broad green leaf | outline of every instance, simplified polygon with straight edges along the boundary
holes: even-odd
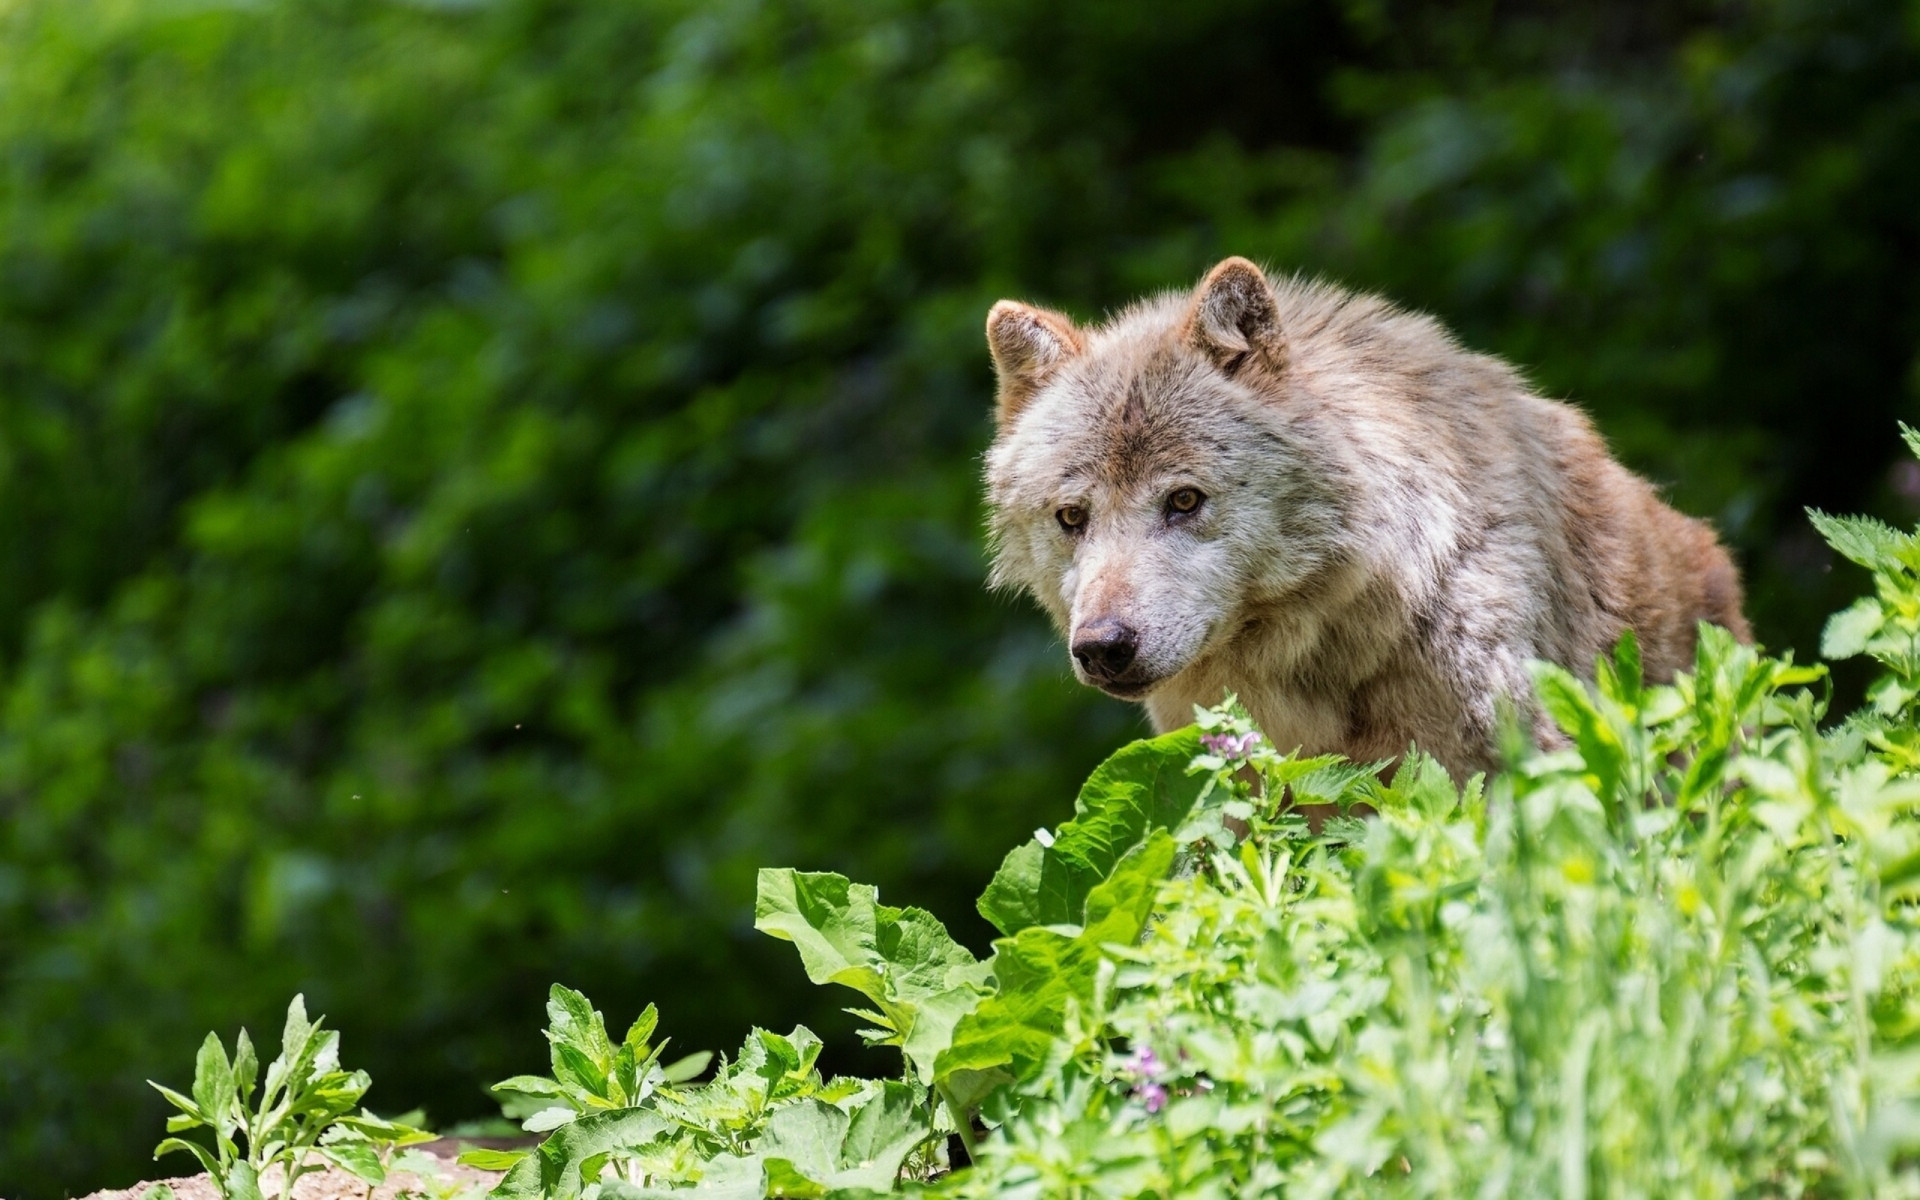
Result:
[[[765,1167],[759,1156],[721,1155],[706,1164],[701,1178],[691,1194],[703,1200],[756,1200],[769,1193]],[[687,1193],[662,1193],[663,1200],[678,1200]]]
[[[914,1004],[909,1025],[900,1035],[899,1044],[921,1083],[932,1083],[937,1057],[951,1044],[957,1024],[976,1008],[987,994],[984,988],[970,983],[924,998]]]
[[[564,1084],[571,1085],[602,1099],[608,1098],[608,1078],[599,1065],[577,1046],[560,1040],[550,1043],[550,1057],[555,1079]]]
[[[565,1094],[565,1089],[557,1082],[550,1078],[526,1075],[520,1075],[501,1081],[491,1086],[490,1090],[496,1093],[511,1092],[533,1096],[560,1096]]]
[[[945,1045],[952,1026],[983,992],[988,967],[952,939],[938,919],[923,910],[879,905],[874,887],[853,884],[841,875],[768,869],[760,872],[755,928],[795,944],[810,979],[818,984],[835,983],[859,991],[876,1005],[893,1032],[881,1040],[900,1045],[923,1082],[931,1079],[933,1059]]]
[[[1811,508],[1806,510],[1812,524],[1834,550],[1855,563],[1873,570],[1889,569],[1898,565],[1898,554],[1911,542],[1909,536],[1878,520],[1862,516],[1832,516]]]
[[[335,1070],[306,1080],[302,1086],[297,1086],[289,1092],[289,1113],[293,1115],[320,1115],[329,1120],[352,1111],[372,1084],[365,1071],[344,1072]],[[329,1030],[328,1037],[338,1037]]]
[[[714,1057],[712,1052],[703,1050],[686,1055],[662,1067],[661,1077],[669,1084],[685,1083],[694,1079],[706,1071]]]
[[[276,1094],[296,1081],[304,1080],[314,1065],[317,1049],[312,1043],[316,1025],[307,1018],[303,994],[296,994],[289,1006],[284,1026],[280,1053],[267,1067],[262,1105],[266,1106],[275,1102]]]
[[[1865,652],[1871,640],[1879,631],[1884,621],[1885,611],[1879,601],[1871,597],[1863,597],[1830,618],[1823,631],[1820,652],[1822,657],[1832,660],[1854,657]]]
[[[544,1158],[537,1149],[521,1155],[507,1167],[503,1177],[488,1194],[491,1200],[546,1200],[548,1193],[543,1180]],[[460,1161],[467,1162],[483,1153],[496,1154],[501,1152],[470,1151],[460,1156]],[[482,1165],[476,1162],[471,1165]]]
[[[181,1114],[197,1123],[206,1123],[203,1110],[196,1101],[150,1079],[148,1084],[181,1110]]]
[[[338,1140],[321,1146],[318,1153],[339,1168],[372,1185],[379,1185],[385,1181],[386,1173],[378,1148],[370,1142],[360,1138]]]
[[[1460,804],[1460,791],[1444,767],[1431,757],[1415,751],[1407,756],[1395,772],[1392,783],[1378,789],[1372,801],[1383,811],[1391,809],[1410,810],[1429,818],[1443,818],[1452,813]]]
[[[1030,926],[1012,937],[996,942],[995,965],[1001,991],[985,1001],[956,1026],[951,1045],[937,1056],[935,1072],[937,1081],[965,1072],[979,1075],[1003,1067],[1022,1080],[1044,1059],[1054,1039],[1061,1031],[1067,1002],[1079,994],[1080,985],[1092,978],[1092,966],[1100,954],[1095,946],[1052,926]]]
[[[1730,757],[1728,747],[1721,745],[1704,745],[1689,763],[1674,800],[1682,810],[1690,811],[1721,786]]]
[[[828,1186],[815,1180],[790,1160],[775,1156],[761,1156],[765,1176],[764,1186],[768,1196],[787,1198],[794,1200],[821,1200],[829,1194]]]
[[[394,1155],[387,1165],[390,1172],[406,1172],[416,1175],[424,1181],[432,1181],[445,1176],[445,1160],[439,1156],[416,1149],[405,1149]]]
[[[1080,936],[1104,947],[1109,944],[1130,945],[1138,939],[1152,910],[1156,891],[1171,869],[1176,848],[1170,835],[1159,829],[1141,845],[1128,853],[1115,867],[1106,880],[1089,894],[1085,908],[1085,922]]]
[[[603,1017],[580,992],[555,983],[550,989],[547,1010],[549,1021],[546,1035],[550,1043],[550,1055],[554,1078],[564,1083],[571,1083],[603,1099],[608,1096],[608,1074],[613,1065],[615,1049],[606,1031]]]
[[[1271,772],[1270,779],[1284,784],[1293,804],[1304,805],[1333,804],[1350,804],[1363,799],[1365,786],[1372,783],[1386,763],[1352,763],[1330,756],[1316,758],[1290,760]]]
[[[984,983],[987,971],[973,953],[957,943],[936,916],[920,908],[889,909],[883,906],[877,910],[877,945],[884,967],[886,1002],[917,1001],[963,985]]]
[[[1572,737],[1593,779],[1596,792],[1608,803],[1616,801],[1628,751],[1614,722],[1597,704],[1584,685],[1568,671],[1554,664],[1537,661],[1529,664],[1541,706],[1560,728]]]
[[[196,1058],[193,1095],[202,1116],[222,1137],[229,1136],[242,1118],[234,1110],[236,1105],[233,1070],[223,1045],[217,1035],[210,1032],[203,1042]]]
[[[1008,937],[1032,925],[1048,923],[1044,917],[1057,910],[1063,912],[1068,908],[1067,868],[1059,861],[1048,862],[1045,843],[1036,837],[1030,839],[1008,853],[976,903],[976,909]],[[1057,898],[1051,904],[1041,901],[1043,890]]]
[[[884,1081],[879,1092],[854,1111],[839,1154],[839,1169],[829,1181],[837,1188],[863,1187],[881,1191],[890,1190],[907,1156],[933,1133],[928,1123],[923,1092],[902,1082]]]
[[[1889,718],[1896,717],[1912,703],[1917,693],[1916,685],[1895,675],[1888,674],[1880,676],[1869,686],[1867,697],[1871,705],[1882,715]]]
[[[421,1120],[425,1117],[418,1109],[394,1119],[383,1118],[363,1109],[359,1114],[342,1116],[333,1128],[351,1131],[377,1143],[403,1147],[437,1140],[438,1134],[410,1125],[409,1120]]]
[[[848,1113],[837,1107],[817,1100],[807,1099],[779,1108],[769,1120],[755,1151],[768,1160],[783,1159],[801,1175],[816,1184],[824,1184],[840,1167],[839,1153],[848,1131],[851,1119]]]
[[[774,1194],[793,1196],[824,1195],[833,1189],[852,1187],[890,1189],[907,1154],[929,1135],[919,1089],[889,1080],[851,1115],[841,1108],[815,1100],[804,1100],[777,1110],[770,1119],[755,1152],[764,1160],[768,1185]]]
[[[572,1107],[553,1106],[538,1111],[523,1121],[522,1128],[529,1133],[545,1133],[573,1121],[578,1114]]]
[[[650,1003],[629,1027],[614,1055],[609,1084],[609,1099],[617,1105],[631,1105],[639,1102],[647,1087],[647,1076],[658,1055],[666,1048],[666,1041],[655,1047],[650,1042],[658,1022],[657,1010]]]
[[[839,874],[798,872],[788,869],[761,869],[758,879],[755,929],[794,943],[810,980],[816,984],[836,983],[853,989],[878,1002],[886,992],[878,966],[883,959],[878,946],[879,907],[875,887],[854,884]]]
[[[1017,1078],[1026,1079],[1043,1062],[1063,1027],[1069,1002],[1091,1003],[1097,967],[1110,943],[1129,945],[1138,938],[1152,907],[1155,890],[1170,870],[1176,849],[1171,835],[1161,828],[1121,860],[1106,879],[1091,890],[1084,906],[1086,924],[1029,926],[1013,936],[996,941],[993,967],[997,990],[957,1024],[951,1046],[937,1056],[935,1075],[937,1080],[964,1079],[1005,1067]]]
[[[525,1150],[506,1150],[487,1148],[474,1148],[461,1153],[456,1160],[460,1164],[493,1171],[507,1171],[513,1168],[532,1152]]]
[[[623,1044],[633,1048],[640,1054],[644,1054],[658,1025],[658,1012],[654,1005],[648,1004],[629,1027],[623,1039]]]
[[[246,1029],[242,1028],[238,1034],[233,1065],[234,1088],[237,1103],[243,1111],[247,1108],[258,1077],[259,1059]]]
[[[809,1071],[822,1046],[809,1029],[797,1028],[792,1036],[785,1036],[766,1030],[757,1028],[750,1032],[748,1043],[744,1045],[740,1061],[766,1080],[775,1081]]]
[[[227,1176],[225,1195],[225,1200],[263,1200],[255,1170],[249,1163],[242,1161],[233,1164]]]
[[[1189,775],[1188,766],[1201,750],[1198,729],[1191,727],[1126,746],[1099,766],[1083,787],[1075,803],[1075,816],[1056,831],[1049,846],[1034,838],[1008,855],[978,903],[979,911],[1006,935],[1037,925],[1082,923],[1088,894],[1154,830],[1178,830],[1187,820],[1208,783],[1206,775]]]
[[[169,1153],[178,1152],[188,1152],[200,1162],[202,1169],[210,1173],[217,1173],[219,1164],[211,1151],[197,1143],[179,1137],[170,1137],[161,1141],[155,1148],[153,1156],[156,1160]]]
[[[1616,645],[1612,662],[1611,678],[1616,689],[1614,698],[1631,707],[1637,708],[1640,702],[1644,679],[1642,657],[1635,632],[1629,627],[1622,632]]]
[[[959,1065],[959,1058],[950,1058],[939,1074],[938,1091],[954,1123],[969,1119],[968,1114],[985,1099],[1003,1087],[1015,1081],[1015,1077],[1009,1065],[1000,1062],[977,1068]],[[969,1052],[971,1057],[990,1057]]]
[[[817,984],[834,983],[852,988],[882,1005],[889,1000],[913,1000],[945,990],[982,974],[975,956],[953,940],[939,920],[923,910],[879,905],[875,887],[852,883],[838,874],[797,872],[787,869],[764,869],[760,872],[755,925],[759,930],[795,944],[810,979]]]

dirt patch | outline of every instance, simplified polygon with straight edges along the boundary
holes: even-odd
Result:
[[[391,1172],[386,1182],[376,1188],[335,1167],[305,1175],[296,1181],[293,1191],[294,1200],[396,1200],[405,1193],[434,1200],[481,1196],[501,1179],[501,1173],[462,1166],[453,1159],[472,1143],[443,1139],[412,1148],[437,1161],[431,1170]],[[210,1176],[203,1174],[145,1182],[126,1189],[96,1191],[82,1200],[138,1200],[158,1182],[172,1187],[177,1200],[219,1200],[219,1193]],[[275,1169],[262,1178],[262,1194],[272,1200],[278,1200],[281,1172]]]

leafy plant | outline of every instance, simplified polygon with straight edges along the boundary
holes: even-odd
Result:
[[[434,1134],[354,1108],[371,1084],[365,1071],[343,1071],[339,1065],[339,1034],[307,1018],[303,996],[297,994],[289,1005],[280,1052],[268,1065],[257,1103],[253,1097],[261,1065],[246,1029],[239,1032],[231,1058],[217,1035],[209,1032],[197,1055],[191,1096],[149,1081],[179,1112],[168,1119],[167,1130],[174,1135],[202,1127],[212,1131],[212,1148],[175,1135],[156,1146],[154,1156],[185,1151],[198,1159],[227,1200],[261,1200],[261,1179],[272,1166],[281,1168],[281,1200],[288,1200],[299,1177],[331,1163],[374,1185],[385,1181],[388,1156],[393,1149],[432,1140]]]
[[[1849,722],[1850,731],[1863,737],[1895,767],[1908,773],[1920,768],[1920,734],[1914,722],[1914,706],[1920,698],[1920,534],[1903,532],[1867,517],[1836,517],[1809,509],[1810,520],[1838,553],[1872,572],[1874,591],[1828,619],[1820,650],[1830,660],[1869,654],[1883,670],[1868,692],[1868,708]],[[1920,433],[1903,423],[1899,426],[1909,450],[1920,457]]]
[[[703,1072],[713,1056],[699,1051],[662,1067],[659,1060],[667,1041],[654,1044],[650,1040],[657,1025],[657,1012],[651,1004],[640,1014],[617,1045],[610,1039],[603,1018],[580,993],[556,984],[549,991],[547,1036],[553,1072],[552,1077],[518,1076],[495,1085],[495,1092],[508,1097],[518,1096],[536,1103],[537,1111],[521,1113],[530,1132],[545,1132],[572,1121],[581,1114],[641,1105],[660,1084],[684,1081]]]
[[[495,1196],[570,1200],[592,1187],[604,1196],[603,1174],[629,1197],[681,1183],[738,1194],[816,1196],[841,1187],[889,1189],[910,1157],[932,1136],[922,1094],[902,1083],[847,1080],[825,1083],[814,1066],[821,1042],[803,1027],[786,1036],[755,1029],[732,1061],[723,1061],[709,1083],[685,1086],[712,1061],[704,1052],[659,1067],[660,1047],[648,1043],[656,1018],[648,1008],[616,1048],[606,1036],[603,1019],[579,993],[555,985],[549,1007],[553,1077],[519,1076],[495,1085],[512,1112],[529,1101],[560,1100],[527,1116],[528,1131],[556,1131],[534,1152],[470,1150],[461,1162],[507,1172]]]
[[[553,1081],[510,1081],[524,1096],[570,1096],[571,1123],[508,1175],[501,1197],[857,1195],[895,1190],[950,1197],[1641,1195],[1920,1196],[1920,779],[1914,681],[1920,680],[1920,535],[1815,514],[1834,546],[1874,572],[1874,596],[1834,618],[1826,653],[1870,652],[1885,668],[1866,711],[1826,730],[1826,668],[1768,655],[1703,626],[1692,672],[1650,685],[1630,633],[1586,682],[1558,666],[1535,665],[1536,696],[1568,742],[1545,752],[1516,744],[1497,775],[1458,781],[1415,751],[1392,767],[1280,754],[1232,703],[1198,713],[1198,727],[1126,747],[1092,776],[1068,822],[1008,854],[979,904],[1005,935],[980,962],[923,911],[881,905],[874,890],[833,875],[762,871],[756,924],[797,947],[810,979],[857,991],[872,1041],[902,1049],[900,1079],[820,1079],[812,1034],[756,1034],[706,1085],[679,1078],[599,1086],[621,1059],[583,998],[555,1002],[553,1040],[578,1043],[592,1070],[557,1056]],[[1306,802],[1335,808],[1317,832],[1293,810]],[[631,1061],[653,1062],[651,1009]],[[943,1147],[952,1134],[965,1141],[965,1162],[949,1170]]]

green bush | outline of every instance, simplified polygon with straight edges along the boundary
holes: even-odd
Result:
[[[1106,763],[1082,790],[1074,819],[1010,854],[979,903],[1004,935],[979,962],[923,910],[881,906],[874,891],[834,874],[762,871],[757,925],[796,946],[810,978],[860,993],[870,1043],[900,1047],[901,1079],[823,1078],[814,1035],[755,1032],[705,1085],[659,1069],[651,1008],[618,1051],[583,997],[556,986],[550,1006],[553,1075],[500,1084],[551,1137],[534,1153],[479,1156],[512,1167],[494,1195],[508,1200],[865,1195],[899,1191],[956,1197],[1521,1196],[1920,1196],[1920,808],[1915,645],[1920,636],[1920,532],[1815,515],[1836,550],[1874,570],[1876,594],[1833,620],[1829,651],[1871,654],[1883,667],[1871,707],[1824,733],[1826,670],[1766,656],[1704,625],[1695,670],[1667,686],[1647,686],[1630,632],[1590,686],[1553,664],[1535,666],[1536,692],[1569,744],[1543,753],[1514,741],[1505,770],[1458,785],[1435,762],[1413,753],[1384,781],[1368,766],[1276,754],[1234,705],[1199,713],[1199,727],[1133,745]],[[1341,813],[1315,833],[1290,803],[1337,804]],[[954,1138],[966,1144],[966,1169],[950,1170]]]
[[[0,17],[0,675],[0,1192],[30,1200],[138,1178],[160,1102],[140,1080],[186,1076],[183,1048],[208,1027],[266,1026],[295,991],[330,1013],[397,1108],[425,1103],[442,1122],[486,1110],[481,1082],[532,1066],[522,1020],[559,975],[626,1012],[650,995],[688,1043],[729,1045],[800,977],[738,919],[767,860],[908,888],[973,948],[990,934],[966,905],[1006,843],[1051,819],[1072,781],[1141,726],[1133,710],[1078,692],[1040,620],[982,595],[975,475],[991,388],[978,323],[998,295],[1027,295],[1090,316],[1150,288],[1183,285],[1227,252],[1320,272],[1429,308],[1593,411],[1621,451],[1742,549],[1764,638],[1804,646],[1841,595],[1796,506],[1899,511],[1879,434],[1913,403],[1919,306],[1902,249],[1920,242],[1920,29],[1898,5],[1775,0],[1745,6],[1463,5],[817,0],[778,6],[657,0],[16,1]],[[825,1000],[798,1015],[844,1046]]]

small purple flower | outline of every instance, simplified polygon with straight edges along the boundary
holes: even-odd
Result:
[[[1169,1097],[1168,1089],[1160,1083],[1144,1080],[1133,1089],[1133,1096],[1143,1101],[1149,1114],[1157,1114],[1165,1105]]]
[[[1133,1098],[1142,1102],[1149,1113],[1157,1113],[1166,1105],[1170,1094],[1168,1088],[1156,1078],[1163,1068],[1163,1062],[1150,1046],[1139,1044],[1119,1064],[1121,1075],[1135,1079],[1131,1094]]]
[[[1252,748],[1261,741],[1261,735],[1256,731],[1250,731],[1244,734],[1236,735],[1229,733],[1201,735],[1200,741],[1204,747],[1220,757],[1228,759],[1243,759],[1247,757]]]

